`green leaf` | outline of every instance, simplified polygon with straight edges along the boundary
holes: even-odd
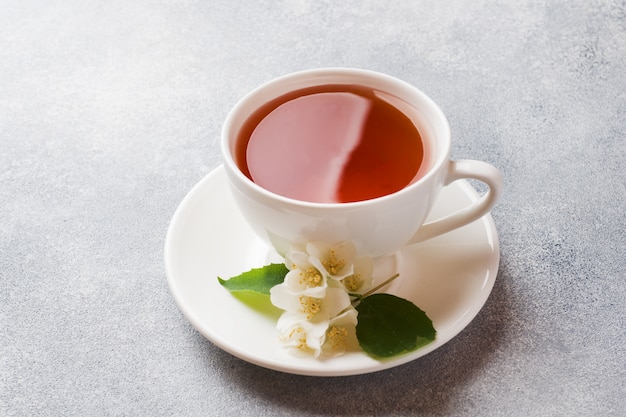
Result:
[[[288,270],[284,264],[271,264],[260,268],[256,268],[226,280],[218,277],[219,283],[231,292],[249,292],[266,295],[269,295],[271,288],[283,282]]]
[[[386,358],[412,351],[429,343],[435,339],[436,333],[431,320],[422,310],[409,301],[389,294],[374,294],[362,299],[356,307],[358,314],[358,323],[356,327],[357,338],[362,349],[371,356],[382,358]]]

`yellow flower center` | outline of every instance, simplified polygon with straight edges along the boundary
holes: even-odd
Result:
[[[322,264],[325,268],[331,275],[335,275],[344,268],[345,264],[345,259],[338,259],[335,250],[330,250],[329,256]]]
[[[296,348],[303,350],[307,350],[308,346],[306,342],[306,332],[304,328],[300,326],[297,326],[292,329],[286,337],[282,337],[282,341],[292,340],[296,340]]]
[[[321,310],[322,303],[322,299],[308,296],[300,296],[299,299],[301,310],[306,316],[308,321],[316,314]]]
[[[347,277],[343,280],[343,283],[345,287],[348,291],[355,291],[362,285],[363,281],[361,278],[361,274],[357,273]]]
[[[333,350],[344,349],[346,348],[346,340],[348,332],[346,328],[342,326],[332,326],[327,330],[326,339],[330,346]]]
[[[303,284],[310,288],[310,287],[314,287],[322,285],[322,276],[320,272],[315,268],[311,266],[305,270],[302,270],[299,275],[300,275],[300,284]]]

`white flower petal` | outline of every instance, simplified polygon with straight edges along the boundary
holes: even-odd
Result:
[[[354,308],[350,308],[330,321],[324,342],[322,346],[322,352],[325,357],[331,357],[340,355],[346,352],[347,350],[358,349],[358,341],[356,337],[357,312]]]
[[[352,306],[351,308],[336,316],[329,321],[329,325],[353,326],[355,326],[358,322],[357,318],[358,312]]]
[[[361,294],[367,291],[371,287],[372,283],[373,261],[369,258],[364,257],[355,259],[354,272],[352,275],[343,278],[340,281],[343,286],[348,292],[353,293]]]
[[[324,242],[313,241],[306,244],[306,252],[311,256],[317,259],[324,259],[327,255],[331,248],[331,245]]]
[[[317,269],[312,266],[305,270],[299,268],[289,271],[286,276],[284,282],[294,293],[303,294],[319,298],[324,297],[327,285],[327,280]]]
[[[293,354],[300,355],[311,355],[317,358],[321,353],[322,345],[324,342],[329,322],[328,320],[322,321],[311,321],[306,319],[306,316],[296,313],[285,312],[278,320],[277,327],[280,333],[279,339]]]
[[[291,312],[285,311],[279,318],[276,326],[278,331],[283,332],[304,321],[307,321],[305,315],[301,313],[295,312]]]
[[[309,262],[319,269],[324,271],[330,276],[336,279],[340,279],[353,273],[353,265],[356,254],[356,246],[351,242],[347,241],[332,245],[322,242],[309,242],[306,247],[306,251],[310,255]]]
[[[305,269],[310,265],[308,261],[310,255],[303,250],[290,249],[287,253],[285,259],[285,264],[289,270],[299,268]]]
[[[329,287],[326,292],[326,296],[323,301],[322,306],[320,313],[325,315],[326,317],[331,318],[337,316],[340,312],[349,307],[351,303],[350,298],[347,292],[342,288],[335,288]]]
[[[296,293],[289,288],[285,283],[274,286],[270,290],[270,300],[273,305],[281,309],[286,311],[295,312],[299,311],[301,307],[299,298],[300,294]]]

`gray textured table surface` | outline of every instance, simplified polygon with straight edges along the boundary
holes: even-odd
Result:
[[[205,1],[2,1],[0,8],[0,416],[171,415],[248,415],[252,416],[343,415],[476,415],[530,416],[625,415],[626,405],[626,250],[626,5],[623,0],[530,1],[328,1],[294,0],[253,2]],[[354,377],[318,378],[282,374],[252,365],[223,352],[196,332],[181,314],[168,289],[163,264],[163,243],[171,215],[190,188],[220,163],[218,140],[223,120],[237,99],[260,83],[288,72],[322,66],[350,66],[385,72],[417,85],[439,103],[447,114],[454,134],[452,157],[482,159],[502,168],[506,191],[493,213],[501,243],[500,270],[491,297],[475,320],[452,341],[427,356],[392,370]]]

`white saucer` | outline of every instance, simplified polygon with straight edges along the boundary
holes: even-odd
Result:
[[[435,341],[413,352],[383,361],[376,360],[359,351],[349,352],[342,356],[325,360],[297,357],[288,353],[279,345],[275,328],[280,312],[269,303],[267,296],[248,296],[245,302],[230,293],[218,283],[217,277],[228,278],[270,262],[272,254],[248,227],[231,198],[224,169],[220,166],[199,182],[184,199],[176,211],[169,227],[165,243],[165,265],[170,289],[182,313],[203,336],[224,350],[246,361],[268,368],[289,373],[316,376],[341,376],[374,372],[404,364],[437,349],[455,336],[470,323],[485,303],[494,285],[499,263],[499,247],[496,229],[490,214],[463,228],[400,251],[399,276],[385,291],[410,300],[427,313],[433,322],[438,334]],[[460,180],[444,188],[431,213],[431,218],[438,218],[468,205],[479,197],[467,181]]]

